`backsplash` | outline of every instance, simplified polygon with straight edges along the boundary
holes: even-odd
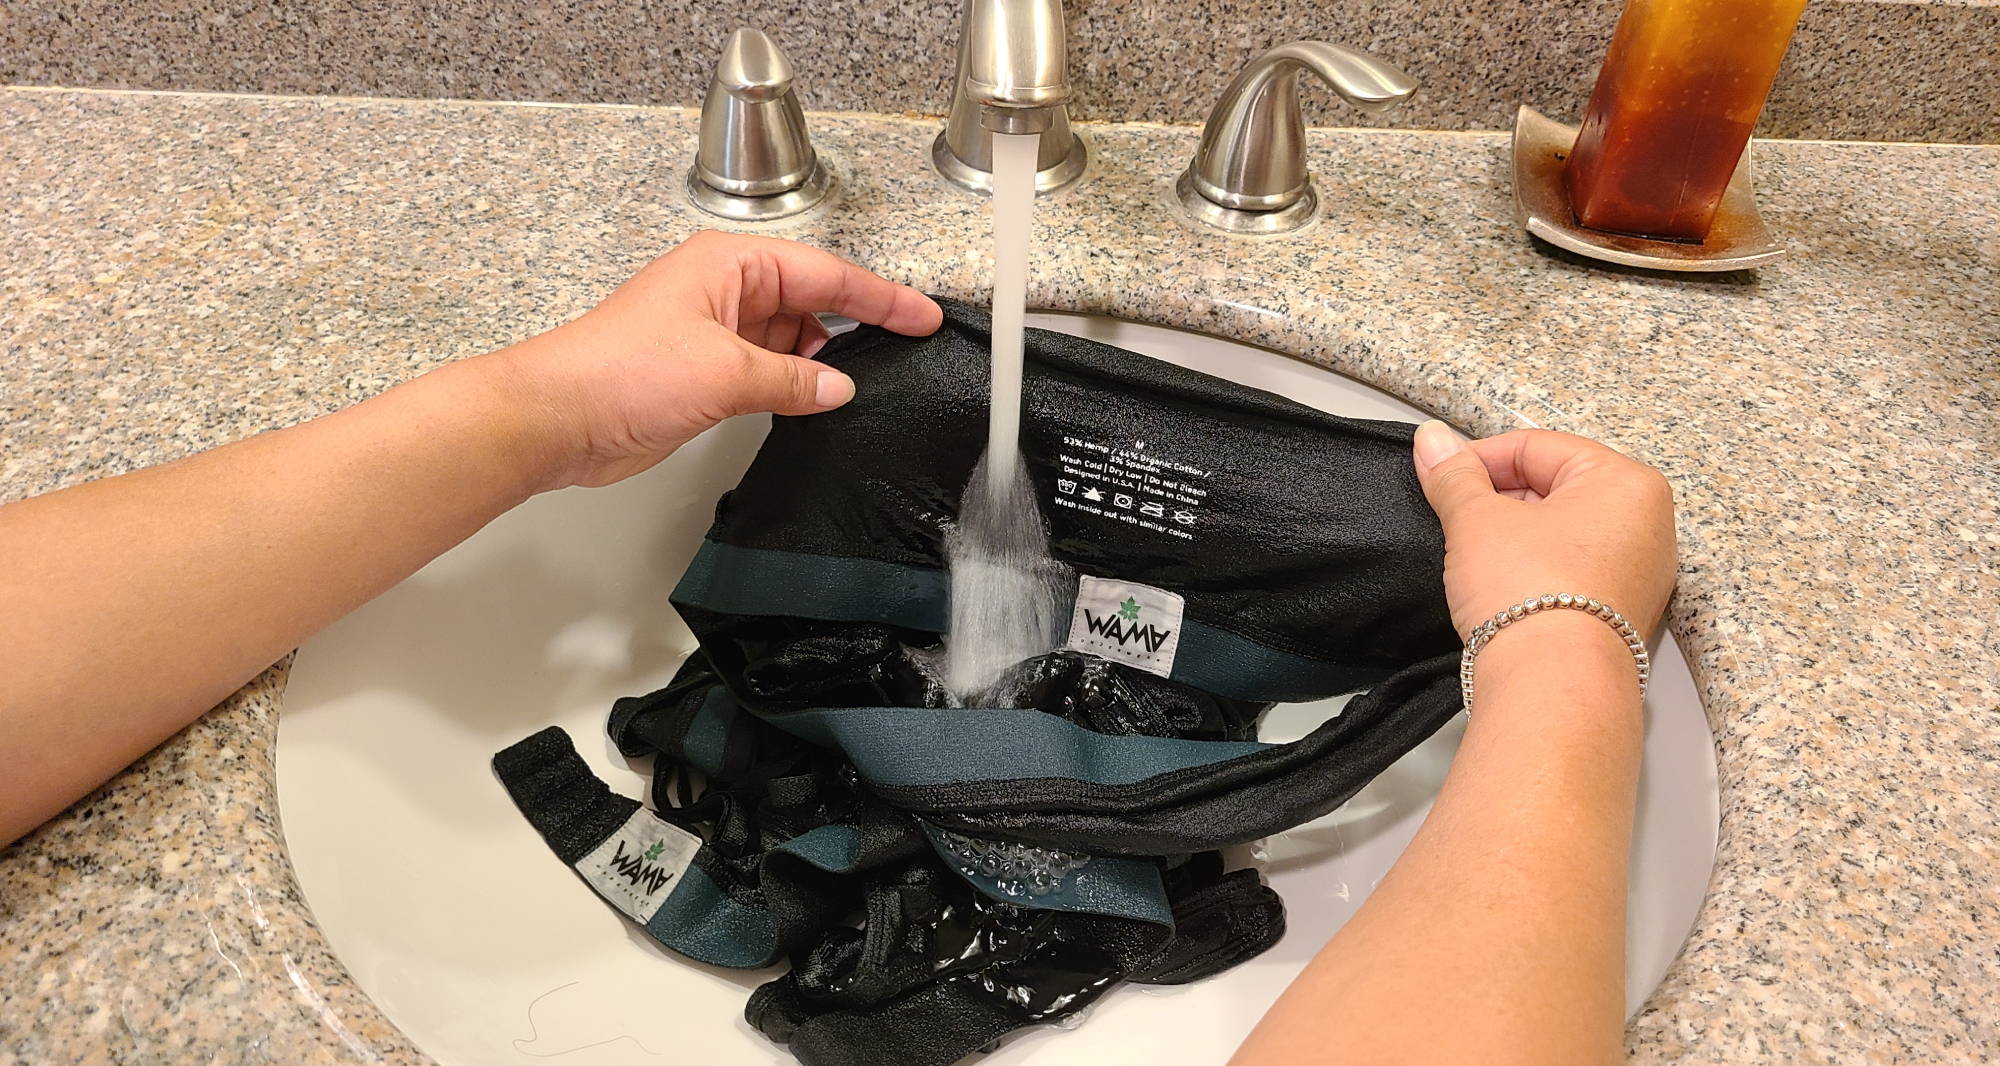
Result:
[[[738,25],[767,28],[799,63],[801,100],[808,109],[937,113],[944,107],[954,34],[956,0],[855,0],[834,4],[778,0],[296,0],[195,0],[170,6],[110,0],[8,0],[0,12],[0,82],[121,88],[694,105],[722,39]],[[1201,122],[1226,80],[1255,52],[1286,40],[1315,37],[1369,50],[1402,66],[1426,85],[1407,107],[1373,120],[1336,106],[1322,90],[1307,88],[1308,120],[1316,124],[1461,129],[1508,129],[1519,102],[1571,121],[1581,112],[1621,0],[1324,0],[1314,3],[1237,0],[1070,0],[1075,113],[1087,119]],[[2000,6],[1993,0],[1812,0],[1767,107],[1760,133],[1779,137],[1990,142],[2000,139]]]

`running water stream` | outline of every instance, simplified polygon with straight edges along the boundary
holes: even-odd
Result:
[[[1013,702],[1012,668],[1061,644],[1066,619],[1061,608],[1071,572],[1049,556],[1047,535],[1019,447],[1026,286],[1039,135],[992,134],[994,259],[988,447],[967,485],[955,527],[947,535],[946,550],[951,582],[951,627],[945,650],[945,686],[959,706],[1005,706]]]
[[[1002,495],[1018,464],[1026,286],[1035,194],[1034,181],[1040,138],[1038,134],[1016,135],[992,134],[994,266],[991,330],[991,374],[987,458],[987,490],[990,496]]]

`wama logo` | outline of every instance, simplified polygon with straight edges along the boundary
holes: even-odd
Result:
[[[615,852],[609,859],[607,864],[611,872],[624,879],[647,896],[655,894],[671,882],[676,873],[672,870],[656,864],[665,846],[657,841],[643,852],[628,851],[624,840],[619,838]]]
[[[1184,599],[1174,592],[1136,583],[1081,574],[1066,647],[1129,665],[1160,676],[1170,676],[1178,649],[1185,607]]]
[[[664,904],[702,846],[700,837],[660,819],[642,808],[632,813],[624,823],[573,867],[599,894],[633,920],[645,924]]]
[[[1082,611],[1088,633],[1123,647],[1136,645],[1150,653],[1157,653],[1173,635],[1174,630],[1140,622],[1139,617],[1144,608],[1129,596],[1118,605],[1117,613],[1106,612],[1101,614],[1086,607]]]

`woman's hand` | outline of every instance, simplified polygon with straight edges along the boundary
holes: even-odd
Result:
[[[827,252],[783,240],[709,232],[697,234],[646,267],[587,314],[551,332],[466,364],[494,372],[514,404],[535,415],[536,488],[610,484],[649,468],[705,429],[732,415],[763,412],[800,416],[836,408],[853,397],[852,380],[810,359],[828,337],[813,312],[828,311],[910,335],[929,334],[941,324],[942,312],[928,296],[890,282]]]
[[[1417,473],[1430,502],[1440,518],[1446,538],[1445,587],[1455,625],[1462,636],[1494,614],[1533,595],[1570,592],[1607,602],[1650,635],[1660,622],[1675,579],[1675,536],[1671,490],[1661,473],[1600,444],[1573,435],[1541,430],[1521,430],[1471,442],[1434,420],[1418,428],[1414,448]]]
[[[942,312],[929,298],[820,251],[776,239],[700,234],[658,260],[580,319],[506,350],[446,365],[351,408],[171,463],[0,506],[0,643],[10,669],[0,669],[0,847],[41,822],[168,736],[330,622],[396,583],[536,491],[574,484],[607,484],[643,470],[725,416],[758,411],[807,414],[838,406],[854,394],[851,380],[808,359],[825,336],[811,312],[829,310],[905,333],[926,334],[939,326]]]
[[[1386,877],[1274,1006],[1235,1059],[1236,1066],[1347,1062],[1526,1064],[1615,1062],[1622,1060],[1624,931],[1632,821],[1643,741],[1640,688],[1631,655],[1609,626],[1580,612],[1557,610],[1512,627],[1478,657],[1477,704],[1434,805]],[[1572,592],[1609,603],[1640,627],[1657,625],[1675,577],[1672,496],[1660,474],[1603,446],[1571,435],[1529,429],[1470,442],[1435,420],[1418,428],[1414,448],[1417,473],[1446,533],[1445,586],[1460,634],[1531,595]]]

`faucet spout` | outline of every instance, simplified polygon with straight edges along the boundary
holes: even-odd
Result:
[[[1046,132],[1071,94],[1067,74],[1067,37],[1061,0],[970,0],[965,4],[961,54],[965,92],[980,105],[981,125],[989,131],[1021,134]]]
[[[933,159],[940,172],[951,181],[974,191],[989,191],[991,184],[991,137],[993,133],[1041,135],[1036,190],[1045,191],[1068,183],[1081,174],[1085,160],[1085,148],[1070,128],[1067,105],[1071,92],[1067,69],[1067,32],[1061,0],[964,0],[953,92],[946,128],[933,147]]]

